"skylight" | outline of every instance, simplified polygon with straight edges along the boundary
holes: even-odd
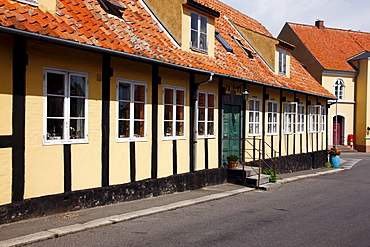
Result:
[[[257,53],[253,51],[245,46],[240,39],[234,36],[233,39],[234,37],[234,39],[237,43],[247,54],[249,58],[253,59],[253,55],[254,55]]]
[[[228,52],[233,52],[233,49],[230,47],[219,33],[218,31],[215,31],[215,36],[216,38],[223,46]]]
[[[98,0],[98,1],[103,9],[108,13],[114,15],[118,17],[122,17],[122,12],[120,11],[124,11],[126,8],[126,6],[114,0]]]

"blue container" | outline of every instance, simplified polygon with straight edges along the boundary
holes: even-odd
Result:
[[[338,156],[334,156],[330,158],[330,162],[333,166],[335,168],[340,168],[340,157]]]

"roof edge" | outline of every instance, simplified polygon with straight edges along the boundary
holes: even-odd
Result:
[[[145,57],[138,55],[120,51],[108,49],[103,47],[86,44],[70,40],[67,40],[55,37],[43,35],[38,33],[33,33],[22,30],[6,27],[0,26],[0,32],[9,34],[18,35],[41,41],[48,42],[55,44],[63,45],[74,48],[80,48],[89,51],[112,55],[134,59],[135,60],[153,64],[160,65],[167,67],[205,74],[209,74],[214,73],[214,75],[220,77],[227,78],[231,80],[239,80],[248,83],[252,83],[272,88],[275,88],[283,90],[291,91],[328,99],[337,99],[334,97],[312,93],[306,91],[274,85],[266,83],[235,76],[224,74],[214,72],[185,66],[162,61],[151,58]]]

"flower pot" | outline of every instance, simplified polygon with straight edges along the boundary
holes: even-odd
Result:
[[[237,167],[238,163],[237,161],[228,161],[228,168],[233,169],[235,169]]]
[[[330,157],[330,162],[333,166],[335,168],[340,168],[340,157],[338,156],[334,156]]]

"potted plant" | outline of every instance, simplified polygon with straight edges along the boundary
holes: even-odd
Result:
[[[226,159],[227,159],[228,163],[228,167],[231,169],[235,169],[237,167],[239,159],[240,158],[236,155],[230,154],[232,155],[228,155]]]
[[[338,150],[337,148],[330,148],[332,149],[328,150],[328,153],[330,157],[330,162],[333,166],[335,168],[340,168],[340,154],[341,154]]]

